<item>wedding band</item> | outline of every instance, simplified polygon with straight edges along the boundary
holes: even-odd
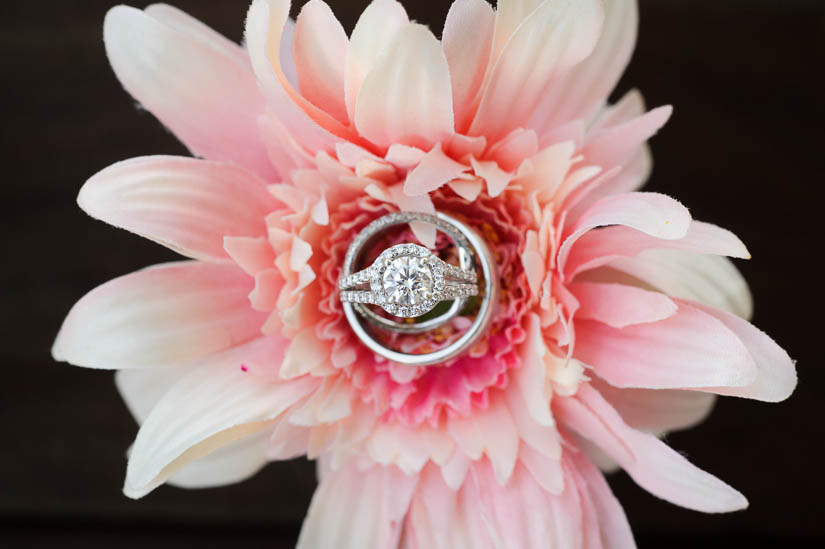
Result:
[[[477,274],[446,263],[426,248],[416,244],[406,243],[393,246],[383,251],[371,266],[339,280],[340,297],[343,302],[378,305],[390,314],[404,318],[413,318],[421,316],[432,310],[439,302],[478,295]],[[356,289],[368,283],[370,290]]]
[[[447,232],[455,234],[454,241],[461,241],[461,246],[457,246],[460,262],[463,266],[471,261],[478,264],[484,281],[480,288],[477,280],[475,291],[480,296],[479,305],[471,325],[462,335],[448,345],[433,352],[417,354],[408,354],[388,348],[374,337],[361,322],[365,317],[357,313],[355,307],[362,307],[367,310],[366,304],[342,300],[342,306],[347,319],[357,337],[371,350],[382,357],[401,364],[421,366],[443,363],[458,356],[470,348],[487,330],[497,302],[499,285],[494,257],[483,239],[467,225],[450,216],[440,212],[435,215],[413,212],[396,212],[385,216],[373,222],[358,234],[348,250],[342,268],[341,280],[349,282],[355,265],[367,241],[388,226],[415,222],[430,223]],[[458,284],[469,284],[473,283],[452,280]],[[459,300],[453,303],[454,308]]]
[[[395,212],[383,216],[373,221],[360,231],[349,247],[345,261],[348,266],[347,273],[355,265],[354,261],[358,258],[368,242],[383,231],[393,226],[411,223],[411,222],[426,223],[433,226],[452,240],[460,268],[466,271],[476,271],[477,264],[473,248],[458,227],[434,215],[410,212]],[[401,319],[381,315],[366,304],[362,303],[352,304],[355,311],[373,325],[392,332],[408,334],[422,333],[436,329],[449,322],[465,308],[467,298],[459,297],[452,301],[449,307],[439,314],[427,318]]]

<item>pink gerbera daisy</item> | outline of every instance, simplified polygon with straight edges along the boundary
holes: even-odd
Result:
[[[81,299],[69,313],[53,347],[54,358],[80,366],[117,370],[117,386],[141,426],[131,453],[123,492],[137,499],[165,482],[188,487],[221,485],[247,478],[269,461],[305,455],[318,461],[320,482],[301,533],[299,548],[631,547],[635,544],[624,514],[597,467],[622,467],[641,486],[667,501],[703,512],[725,512],[747,507],[744,496],[665,445],[658,437],[704,419],[718,394],[779,402],[797,384],[793,361],[771,339],[746,321],[752,308],[747,286],[727,257],[749,258],[746,247],[729,231],[692,219],[686,207],[664,195],[638,192],[651,170],[646,141],[666,123],[671,107],[646,110],[640,94],[633,90],[612,106],[605,103],[632,53],[638,21],[635,0],[501,0],[495,12],[485,0],[455,0],[440,38],[411,20],[396,0],[375,0],[365,9],[349,38],[324,1],[310,0],[291,22],[289,0],[254,0],[247,14],[245,46],[238,46],[171,6],[114,7],[106,17],[103,35],[111,64],[126,89],[180,138],[198,158],[150,156],[117,163],[89,179],[77,200],[86,213],[172,248],[189,260],[159,265],[107,282]],[[342,311],[337,282],[348,245],[360,230],[382,214],[396,211],[447,212],[474,226],[495,254],[502,288],[489,331],[466,354],[436,366],[404,366],[375,356],[355,337]],[[435,331],[396,342],[410,352],[438,348],[467,328],[459,319]],[[413,225],[403,238],[442,248],[432,227]]]

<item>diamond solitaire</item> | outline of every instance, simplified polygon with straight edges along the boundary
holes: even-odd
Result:
[[[418,305],[430,299],[435,288],[435,278],[427,261],[415,256],[401,256],[391,261],[385,270],[382,279],[383,289],[389,303],[400,305]]]
[[[449,264],[438,258],[425,247],[410,243],[394,245],[383,251],[370,267],[343,278],[338,282],[342,301],[350,303],[362,303],[378,305],[390,314],[405,318],[418,317],[432,310],[439,302],[478,295],[477,274]],[[357,287],[369,283],[370,290],[364,290]]]

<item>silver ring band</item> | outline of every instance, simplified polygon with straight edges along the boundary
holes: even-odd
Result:
[[[347,253],[352,265],[369,240],[387,228],[412,222],[421,222],[431,224],[452,239],[456,249],[460,268],[464,271],[476,272],[476,260],[471,245],[462,233],[454,226],[432,215],[420,213],[402,212],[388,214],[373,221],[362,230],[351,244]],[[382,316],[363,303],[354,303],[354,309],[372,324],[392,332],[409,334],[426,332],[442,326],[458,315],[463,309],[466,303],[466,298],[460,297],[453,301],[448,309],[437,316],[414,322],[399,321],[395,319]]]
[[[447,224],[453,229],[459,231],[475,254],[482,272],[483,281],[482,298],[477,314],[469,329],[457,339],[445,347],[433,352],[420,354],[407,354],[386,347],[378,341],[366,330],[354,308],[359,303],[341,302],[346,317],[357,337],[371,350],[381,356],[397,363],[409,365],[430,365],[442,363],[458,356],[468,349],[484,334],[490,323],[498,297],[498,280],[494,258],[483,239],[470,227],[450,216],[439,212],[434,216],[428,214],[409,212],[401,212],[387,215],[391,219],[382,223],[384,227],[403,223],[416,222]],[[363,244],[351,246],[346,255],[342,269],[342,278],[350,277],[359,251]],[[367,229],[356,237],[356,241],[362,238]],[[364,242],[370,237],[365,235]]]
[[[371,266],[351,275],[341,277],[338,284],[342,301],[378,305],[390,314],[405,318],[413,318],[421,316],[433,309],[439,302],[478,295],[477,274],[451,265],[438,258],[428,248],[412,243],[393,245],[383,251]],[[369,284],[369,290],[357,288]]]

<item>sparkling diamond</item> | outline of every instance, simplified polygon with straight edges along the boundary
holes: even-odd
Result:
[[[426,258],[410,256],[405,255],[392,260],[385,270],[382,279],[383,288],[389,303],[401,305],[418,305],[432,298],[435,287],[435,278],[432,270]]]

